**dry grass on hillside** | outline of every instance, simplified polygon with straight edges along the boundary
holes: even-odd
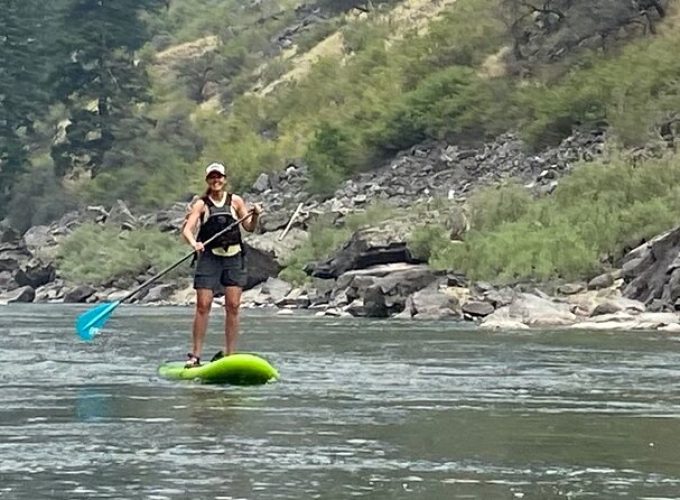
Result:
[[[425,34],[429,23],[436,18],[448,7],[457,0],[406,0],[388,13],[380,13],[375,16],[376,21],[389,23],[392,27],[392,36],[385,42],[389,43],[402,38],[407,33],[415,31],[420,35]],[[327,37],[307,52],[300,54],[293,51],[281,56],[285,59],[291,59],[293,69],[267,85],[256,93],[260,96],[264,96],[272,92],[281,83],[298,80],[304,77],[316,61],[323,57],[343,55],[343,38],[341,33],[337,32]],[[362,13],[354,16],[354,20],[367,18],[370,14]]]

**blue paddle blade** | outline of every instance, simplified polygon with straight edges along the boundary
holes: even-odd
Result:
[[[120,303],[119,301],[111,303],[103,303],[81,314],[76,321],[76,330],[81,339],[88,341],[92,340],[99,332],[110,316],[113,311]]]

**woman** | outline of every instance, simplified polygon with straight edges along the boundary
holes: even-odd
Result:
[[[244,249],[238,224],[208,244],[203,243],[215,234],[233,224],[238,220],[248,215],[249,211],[241,197],[227,191],[225,166],[218,163],[212,163],[206,169],[207,189],[205,195],[196,201],[189,215],[182,233],[187,242],[194,248],[198,256],[193,284],[197,294],[196,308],[192,332],[193,343],[192,350],[187,356],[186,367],[199,366],[202,349],[214,294],[225,293],[225,352],[229,355],[235,353],[239,328],[239,313],[242,289],[247,279],[244,258]],[[262,209],[258,203],[252,207],[250,216],[240,223],[246,231],[252,232],[256,228]],[[218,359],[224,355],[221,350],[212,359]],[[200,229],[196,236],[196,230],[200,220]]]

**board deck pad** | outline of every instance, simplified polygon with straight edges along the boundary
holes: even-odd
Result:
[[[219,383],[239,385],[252,385],[263,384],[278,379],[279,375],[277,370],[265,359],[253,354],[240,353],[224,357],[218,360],[202,364],[198,367],[185,368],[185,361],[170,361],[159,366],[158,372],[161,377],[172,380],[199,380],[206,383]]]

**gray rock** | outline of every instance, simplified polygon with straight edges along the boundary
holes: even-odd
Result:
[[[86,209],[89,214],[93,217],[95,222],[105,222],[109,215],[109,214],[103,206],[99,205],[95,206],[88,206]]]
[[[607,301],[597,305],[593,311],[592,310],[591,316],[597,316],[607,314],[613,314],[618,312],[622,310],[621,306],[615,302]]]
[[[349,271],[341,276],[337,281],[338,290],[344,290],[350,303],[358,299],[362,299],[361,314],[382,317],[399,313],[404,309],[407,297],[437,280],[435,273],[425,265],[393,264],[387,264],[366,269]]]
[[[495,288],[490,283],[482,281],[478,281],[473,284],[472,289],[475,293],[479,294],[483,294],[491,291]]]
[[[473,317],[484,317],[489,315],[494,312],[494,307],[490,304],[486,302],[474,301],[469,301],[464,304],[462,308],[463,313]]]
[[[673,266],[680,255],[680,225],[674,229],[661,234],[627,254],[624,260],[628,262],[638,259],[642,259],[635,267],[623,275],[626,283],[623,293],[626,297],[638,300],[649,305],[655,299],[662,300],[668,308],[672,308],[674,303],[673,297],[680,296],[680,286],[675,281],[674,276],[675,270]]]
[[[174,284],[162,284],[151,287],[148,291],[140,301],[140,303],[146,304],[151,303],[163,302],[168,301],[173,294],[177,288]]]
[[[379,285],[372,285],[365,290],[363,296],[363,316],[382,318],[390,317],[390,308],[388,304],[387,298]]]
[[[106,225],[113,225],[126,230],[134,229],[137,225],[137,220],[133,215],[125,203],[121,200],[118,200],[112,207],[106,220]]]
[[[19,286],[30,286],[35,289],[48,283],[54,280],[56,276],[56,271],[52,263],[45,264],[35,258],[21,263],[16,273],[14,278]]]
[[[570,283],[559,286],[557,290],[560,294],[565,295],[573,295],[584,291],[586,287],[580,283]]]
[[[16,253],[12,254],[5,252],[0,254],[0,272],[8,272],[12,273],[16,272],[20,265],[20,263],[25,256]]]
[[[654,312],[638,313],[632,314],[625,311],[620,311],[613,314],[605,314],[594,317],[589,321],[582,322],[571,325],[571,328],[579,329],[598,330],[616,330],[620,331],[641,330],[654,330],[671,325],[677,324],[680,318],[674,313],[664,313]]]
[[[302,288],[294,288],[281,300],[274,304],[279,307],[294,308],[308,308],[311,302],[308,296],[306,291]]]
[[[614,279],[611,274],[607,273],[597,276],[589,281],[587,287],[590,290],[596,290],[611,287],[614,283]]]
[[[269,278],[278,276],[282,267],[270,253],[259,249],[251,245],[249,240],[246,244],[246,260],[247,282],[245,289],[251,288],[265,281]]]
[[[647,259],[643,257],[633,258],[629,260],[624,263],[621,269],[621,273],[624,278],[633,278],[638,275],[645,266],[651,264],[651,259],[651,252],[647,252]]]
[[[411,226],[401,221],[392,220],[376,227],[367,228],[354,233],[349,241],[330,259],[316,266],[312,272],[312,276],[325,279],[336,278],[349,270],[358,269],[365,269],[377,265],[402,262],[411,263],[415,261],[406,245]]]
[[[496,308],[508,305],[513,301],[515,295],[512,289],[506,287],[499,290],[490,290],[484,294],[484,301],[490,304],[495,308]]]
[[[257,193],[261,193],[265,191],[271,187],[269,177],[267,173],[261,173],[251,188]]]
[[[283,234],[283,230],[278,230],[264,234],[249,234],[245,236],[245,241],[249,248],[252,248],[267,255],[268,259],[272,261],[268,267],[272,268],[276,266],[282,268],[290,259],[294,252],[308,240],[309,234],[301,229],[293,227],[288,232],[283,239],[279,238]]]
[[[447,277],[447,286],[452,287],[465,287],[466,283],[466,281],[465,276],[458,274],[448,274]]]
[[[14,280],[10,271],[4,270],[6,271],[0,271],[0,292],[8,291],[17,288],[18,284]]]
[[[265,212],[260,218],[260,229],[262,233],[270,233],[286,227],[290,219],[290,215],[288,213],[281,211],[275,212]],[[269,235],[270,239],[273,235]]]
[[[261,293],[270,297],[273,304],[281,301],[290,293],[293,288],[291,284],[280,279],[270,277],[262,284]]]
[[[440,287],[439,283],[435,282],[416,292],[408,298],[404,311],[412,318],[420,320],[436,320],[457,318],[461,318],[462,316],[458,301],[455,297],[447,294]]]
[[[343,311],[348,313],[352,316],[357,317],[362,317],[366,316],[366,312],[364,306],[363,299],[357,298],[344,308]],[[331,308],[331,310],[335,308]]]
[[[64,294],[63,298],[64,302],[69,303],[80,303],[85,302],[87,298],[88,298],[95,293],[95,289],[88,285],[83,284],[67,290]]]
[[[33,253],[37,250],[47,247],[57,245],[57,241],[54,236],[50,227],[41,225],[31,227],[24,235],[23,239],[29,251]]]
[[[528,293],[520,293],[512,304],[497,309],[483,320],[482,325],[495,330],[496,325],[521,324],[536,327],[545,327],[571,325],[579,320],[569,309],[569,305],[555,302]]]
[[[0,303],[29,303],[34,301],[35,295],[35,291],[32,287],[28,286],[24,286],[4,293],[0,295]]]
[[[680,296],[680,268],[674,268],[671,273],[662,296],[669,303],[674,303]]]
[[[333,308],[339,308],[347,305],[351,302],[347,294],[347,290],[334,290],[329,299],[328,305]],[[363,308],[363,302],[362,305]]]
[[[3,226],[0,230],[0,243],[13,243],[17,242],[21,239],[21,235],[18,231],[11,227],[7,226]]]
[[[62,280],[58,279],[37,289],[34,301],[38,303],[63,302],[64,294],[64,284]]]
[[[328,304],[332,292],[335,287],[336,281],[332,279],[327,280],[318,278],[313,278],[309,285],[307,293],[312,305]]]

